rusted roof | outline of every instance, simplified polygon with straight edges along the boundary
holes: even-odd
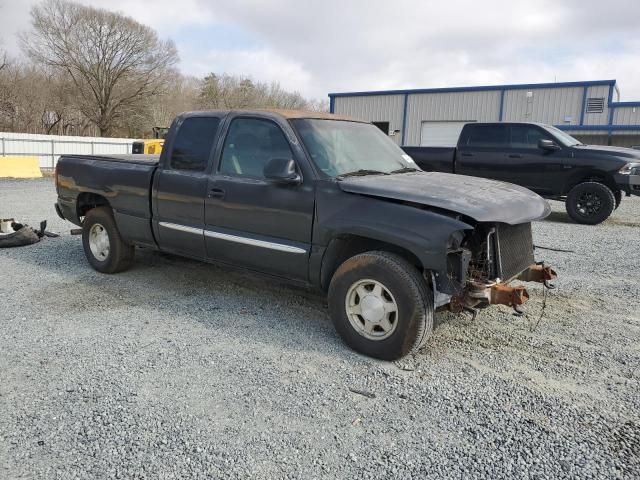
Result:
[[[328,113],[328,112],[309,111],[297,110],[275,109],[261,109],[257,111],[264,111],[280,115],[288,119],[308,118],[313,119],[321,119],[344,120],[362,122],[360,120],[350,117]]]
[[[208,112],[213,113],[219,113],[226,114],[231,112],[252,114],[250,113],[257,113],[278,115],[287,119],[321,119],[342,120],[355,122],[368,123],[361,120],[346,116],[333,114],[325,112],[280,109],[235,109],[231,110],[209,110],[186,112],[179,115],[182,117],[206,115]]]

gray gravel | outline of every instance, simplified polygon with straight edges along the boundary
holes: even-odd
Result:
[[[80,239],[67,234],[72,225],[59,220],[51,208],[56,196],[51,180],[0,182],[0,216],[12,216],[34,225],[44,218],[63,236],[28,247],[0,251],[0,444],[0,479],[144,478],[631,478],[640,476],[640,310],[639,199],[625,199],[616,214],[603,225],[593,227],[570,224],[561,204],[554,204],[551,218],[533,227],[537,245],[575,250],[575,254],[540,250],[537,255],[554,264],[562,278],[548,298],[544,317],[538,324],[543,292],[534,286],[527,317],[517,318],[501,307],[483,311],[474,322],[469,316],[438,315],[439,326],[423,352],[397,363],[375,361],[348,350],[333,331],[322,296],[200,263],[140,250],[133,270],[113,276],[98,275],[84,260]]]

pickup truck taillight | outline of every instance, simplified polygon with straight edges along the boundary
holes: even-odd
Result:
[[[56,189],[58,186],[58,168],[57,163],[54,167],[54,178]]]

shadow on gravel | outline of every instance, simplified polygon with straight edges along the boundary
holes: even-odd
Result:
[[[549,222],[558,223],[575,224],[575,222],[569,217],[567,213],[563,212],[553,211],[542,221]]]
[[[640,227],[640,222],[636,222],[622,221],[618,220],[615,218],[609,218],[606,222],[606,224],[615,225],[615,226],[636,227]]]
[[[559,223],[579,225],[569,217],[567,213],[557,211],[553,211],[542,221],[554,223]],[[630,227],[640,227],[640,222],[636,222],[624,221],[616,219],[616,212],[613,212],[611,217],[608,218],[602,225],[610,225]]]
[[[86,315],[92,309],[117,311],[121,309],[142,309],[149,312],[150,318],[186,316],[214,331],[222,329],[225,335],[282,349],[307,348],[311,345],[317,350],[353,360],[352,355],[360,356],[344,345],[335,331],[328,315],[325,296],[323,292],[260,274],[202,262],[148,249],[137,249],[133,267],[128,271],[113,275],[100,274],[92,269],[85,259],[79,237],[64,236],[57,239],[48,239],[29,250],[14,251],[10,258],[26,265],[25,271],[45,269],[56,275],[53,279],[44,273],[40,282],[38,310],[58,313],[61,317]],[[434,327],[438,328],[452,319],[453,314],[442,312],[435,315]],[[107,323],[116,323],[117,314],[111,318],[104,318]]]
[[[135,262],[130,270],[114,275],[96,273],[86,262],[82,248],[76,237],[65,236],[55,240],[43,242],[29,251],[12,249],[11,259],[23,265],[25,274],[42,271],[38,281],[38,301],[34,306],[39,315],[54,314],[76,320],[95,311],[111,311],[104,318],[106,328],[118,325],[120,312],[124,310],[139,309],[146,311],[149,319],[163,324],[165,319],[185,317],[204,326],[217,337],[216,332],[246,342],[263,344],[284,351],[312,349],[327,355],[350,358],[355,354],[342,344],[329,319],[324,295],[319,291],[291,284],[276,278],[205,263],[147,249],[137,249]],[[33,283],[25,288],[34,288]]]

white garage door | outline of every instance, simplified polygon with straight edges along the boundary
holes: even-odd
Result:
[[[460,133],[464,125],[472,121],[466,121],[460,122],[456,121],[444,122],[439,122],[425,121],[422,122],[420,142],[420,146],[426,146],[449,147],[456,146]]]

